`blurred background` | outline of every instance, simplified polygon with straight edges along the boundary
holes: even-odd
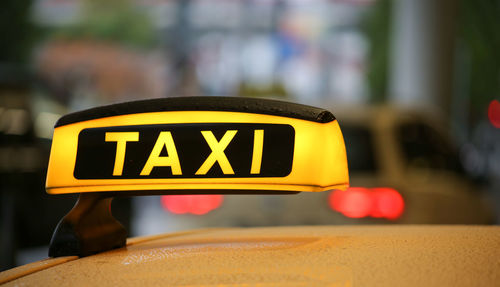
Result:
[[[331,110],[338,119],[345,137],[352,186],[346,191],[334,191],[315,194],[234,196],[151,196],[115,199],[112,206],[114,214],[134,236],[201,227],[333,224],[498,224],[500,220],[500,49],[500,1],[434,0],[125,0],[8,0],[1,3],[0,17],[0,270],[45,258],[51,235],[57,223],[71,208],[77,199],[74,195],[45,195],[44,184],[54,122],[63,114],[102,105],[133,100],[179,96],[238,96],[272,98],[318,106]]]

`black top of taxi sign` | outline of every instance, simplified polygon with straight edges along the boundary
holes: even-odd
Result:
[[[169,98],[154,99],[130,102],[116,104],[94,108],[66,115],[59,119],[55,126],[57,127],[83,121],[107,117],[130,114],[141,113],[165,111],[222,111],[266,114],[301,119],[321,123],[327,123],[336,120],[332,113],[326,110],[314,107],[298,104],[272,100],[252,98],[232,97],[175,97]]]

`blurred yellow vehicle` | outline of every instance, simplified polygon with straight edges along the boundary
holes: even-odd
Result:
[[[412,224],[493,224],[494,216],[486,196],[466,174],[459,160],[458,151],[440,120],[428,112],[388,106],[368,107],[332,107],[339,122],[346,145],[351,187],[345,191],[341,190],[319,193],[302,193],[291,196],[277,195],[260,196],[248,195],[228,195],[205,198],[198,196],[163,197],[157,205],[151,199],[141,198],[136,199],[152,207],[146,212],[140,209],[136,213],[138,231],[149,233],[168,226],[172,229],[198,228],[206,226],[256,226],[291,225],[346,224],[384,224],[389,223]],[[155,222],[147,222],[151,216],[159,219]]]
[[[442,122],[431,113],[419,110],[413,110],[388,106],[362,108],[340,109],[336,114],[340,121],[346,142],[351,178],[351,186],[367,188],[359,193],[378,187],[388,187],[400,193],[404,200],[404,211],[397,221],[401,223],[479,224],[493,223],[493,213],[485,195],[480,189],[467,175],[459,159],[458,149],[453,143]],[[356,214],[363,214],[362,210],[348,210]],[[365,211],[366,217],[373,217],[369,211]]]
[[[346,190],[349,184],[346,155],[343,138],[337,121],[330,112],[310,107],[264,100],[226,98],[223,103],[215,97],[159,100],[120,104],[86,111],[65,116],[56,124],[49,165],[46,188],[49,194],[81,193],[75,206],[58,224],[49,248],[50,258],[0,273],[0,282],[8,286],[51,286],[55,285],[84,286],[94,285],[189,286],[337,286],[369,285],[390,286],[493,286],[500,278],[499,252],[500,227],[474,226],[439,226],[289,227],[208,229],[126,239],[126,230],[111,216],[110,203],[114,196],[164,194],[176,195],[221,193],[228,194],[246,193],[250,194],[318,192],[334,189]]]

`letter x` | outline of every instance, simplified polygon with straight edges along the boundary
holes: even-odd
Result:
[[[238,130],[228,130],[224,135],[219,143],[214,135],[212,131],[201,131],[202,134],[212,151],[212,152],[201,166],[196,173],[196,175],[205,175],[217,161],[224,174],[235,174],[224,152],[225,149],[229,144],[234,137]]]

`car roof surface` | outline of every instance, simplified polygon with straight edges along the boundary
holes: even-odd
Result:
[[[383,226],[326,226],[208,229],[129,239],[126,247],[83,258],[69,257],[50,259],[14,269],[0,274],[0,281],[7,281],[6,286],[26,285],[31,286],[127,286],[131,285],[152,286],[368,286],[493,286],[500,282],[500,226],[405,226],[387,225]]]

